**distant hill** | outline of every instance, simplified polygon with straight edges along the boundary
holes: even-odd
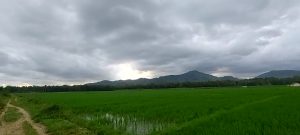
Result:
[[[289,78],[297,76],[300,76],[300,71],[294,70],[272,70],[274,71],[267,72],[260,75],[255,78],[272,78],[270,77],[279,78]]]
[[[150,79],[142,78],[135,80],[126,80],[110,81],[106,80],[94,83],[85,84],[88,85],[93,85],[112,86],[126,86],[139,85],[158,84],[178,83],[189,82],[204,82],[208,81],[227,80],[238,80],[238,79],[231,76],[219,77],[214,76],[209,74],[207,74],[194,70],[192,71],[190,71],[183,74],[177,75],[173,75],[163,76],[156,78]]]
[[[190,71],[186,73],[179,75],[173,75],[163,76],[158,78],[154,78],[153,81],[155,81],[165,83],[182,82],[193,82],[198,81],[196,82],[201,81],[209,81],[218,80],[218,77],[217,77],[194,70],[195,71]]]

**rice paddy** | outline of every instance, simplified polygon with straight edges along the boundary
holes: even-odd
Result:
[[[17,104],[29,111],[35,120],[42,123],[47,126],[48,132],[55,135],[78,134],[105,134],[109,135],[113,134],[140,135],[160,134],[201,135],[251,135],[255,134],[260,135],[296,135],[300,134],[300,88],[296,87],[278,86],[261,86],[255,87],[203,88],[188,88],[145,90],[128,90],[97,92],[80,92],[58,93],[35,93],[17,94]]]

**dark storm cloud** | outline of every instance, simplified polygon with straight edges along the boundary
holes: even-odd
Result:
[[[241,77],[249,77],[268,70],[277,69],[300,69],[298,54],[300,53],[299,43],[300,25],[299,12],[300,6],[298,0],[252,0],[213,0],[209,1],[203,0],[113,0],[55,0],[51,1],[41,0],[30,0],[26,1],[16,0],[0,1],[0,78],[0,83],[7,83],[14,84],[23,83],[42,84],[81,83],[105,79],[120,79],[116,74],[121,68],[117,65],[131,63],[138,71],[151,71],[155,76],[167,74],[175,74],[196,69],[201,71],[218,75],[235,75]]]

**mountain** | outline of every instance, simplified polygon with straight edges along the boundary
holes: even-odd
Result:
[[[142,78],[135,80],[127,80],[109,81],[105,80],[100,82],[85,84],[88,85],[93,85],[112,86],[126,86],[139,85],[158,84],[178,83],[189,82],[204,82],[208,81],[227,80],[238,80],[238,79],[231,76],[219,77],[214,76],[209,74],[207,74],[194,70],[192,71],[190,71],[183,74],[177,75],[173,75],[163,76],[156,78],[150,79]]]
[[[294,70],[272,70],[274,71],[270,71],[262,74],[256,77],[257,78],[272,78],[270,77],[279,78],[289,78],[297,76],[300,76],[300,71]]]
[[[194,82],[209,81],[218,80],[218,77],[213,76],[208,74],[202,73],[195,70],[194,71],[190,71],[186,73],[179,75],[174,75],[164,76],[157,78],[156,78],[152,80],[158,83],[160,82],[161,83],[170,83],[187,82]]]

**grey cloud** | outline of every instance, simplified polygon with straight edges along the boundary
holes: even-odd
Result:
[[[0,58],[1,64],[0,62],[0,67],[4,66],[10,62],[9,60],[9,56],[6,54],[2,52],[0,52]]]
[[[266,25],[275,19],[285,14],[289,8],[293,7],[295,3],[299,2],[295,0],[288,0],[284,2],[277,0],[262,0],[258,1],[258,0],[253,1],[243,0],[229,0],[223,1],[225,0],[203,1],[194,1],[192,0],[187,2],[182,2],[181,6],[179,6],[181,13],[185,13],[184,16],[188,16],[187,20],[188,19],[192,19],[198,22],[203,22],[207,24],[218,24],[222,23],[229,24],[238,24],[236,25],[250,24],[255,26],[260,25]]]
[[[143,0],[139,1],[129,0],[120,0],[112,1],[106,0],[102,1],[98,1],[88,0],[90,1],[82,2],[78,7],[79,12],[78,14],[82,19],[81,23],[82,31],[90,36],[95,36],[99,34],[108,34],[112,32],[119,32],[129,27],[145,27],[153,25],[149,21],[149,14],[155,7],[151,1]]]
[[[152,71],[156,76],[168,74],[175,74],[196,69],[207,73],[235,75],[241,77],[255,76],[255,74],[274,69],[300,69],[298,55],[300,51],[297,35],[299,35],[299,16],[300,6],[298,0],[252,0],[213,0],[209,1],[201,0],[187,0],[183,1],[175,0],[103,0],[99,1],[93,0],[82,1],[78,0],[49,1],[43,0],[31,0],[25,1],[12,0],[0,2],[0,58],[1,62],[0,67],[0,83],[13,83],[26,82],[36,84],[81,83],[109,79],[119,79],[116,74],[117,70],[112,68],[119,64],[126,63],[134,63],[137,70],[146,71]]]

